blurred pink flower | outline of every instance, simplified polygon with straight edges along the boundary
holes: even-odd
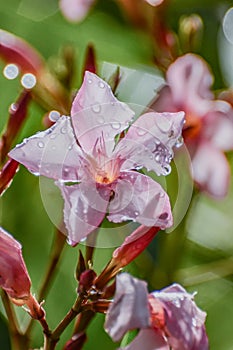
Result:
[[[129,220],[136,221],[146,226],[156,226],[162,228],[170,227],[172,223],[172,217],[169,200],[167,195],[160,185],[149,177],[135,171],[143,167],[165,176],[170,173],[171,168],[169,164],[173,155],[172,147],[176,145],[182,129],[184,117],[184,113],[147,113],[141,116],[130,126],[134,113],[127,105],[118,101],[114,96],[108,84],[93,73],[86,72],[83,83],[74,100],[71,110],[71,117],[63,116],[48,130],[38,133],[27,139],[10,152],[9,156],[26,166],[32,173],[52,178],[56,180],[64,198],[64,219],[68,232],[69,243],[75,245],[101,224],[107,211],[109,221],[116,223]],[[129,127],[128,131],[123,138],[122,132]]]
[[[193,54],[186,54],[171,64],[167,71],[166,77],[167,85],[161,90],[157,99],[153,104],[152,108],[159,112],[165,109],[171,112],[183,110],[186,116],[186,123],[183,129],[183,134],[186,145],[189,149],[192,160],[193,177],[200,188],[215,197],[222,197],[226,195],[229,186],[230,170],[224,151],[228,151],[233,149],[233,111],[230,104],[222,100],[215,100],[210,88],[213,82],[213,78],[208,66],[204,60],[198,56]]]
[[[177,284],[172,285],[159,291],[148,294],[146,282],[136,279],[125,272],[117,276],[116,289],[114,300],[109,308],[106,316],[105,329],[114,341],[118,341],[124,336],[127,331],[138,328],[140,329],[139,333],[129,345],[120,349],[125,350],[167,350],[171,349],[176,350],[208,350],[208,339],[206,335],[204,323],[206,317],[206,313],[199,309],[193,300],[193,295],[186,292],[184,288]]]
[[[0,287],[4,289],[10,297],[14,299],[19,303],[25,304],[26,300],[30,298],[30,293],[31,283],[29,275],[22,256],[22,248],[19,242],[14,239],[13,237],[0,227]]]
[[[89,11],[96,1],[97,0],[60,0],[59,2],[59,6],[62,13],[67,20],[71,22],[79,22],[83,20],[87,15]],[[143,0],[153,6],[157,6],[161,4],[164,0]]]

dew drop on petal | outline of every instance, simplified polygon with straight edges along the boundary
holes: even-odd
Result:
[[[12,103],[9,108],[9,113],[13,113],[17,111],[18,107],[17,103]]]
[[[92,84],[92,79],[88,79],[88,83],[91,84]]]
[[[66,127],[62,127],[60,130],[60,131],[62,134],[66,134],[67,130],[67,128]]]
[[[160,162],[160,157],[161,159],[160,154],[156,154],[155,156],[155,160],[156,162]]]
[[[168,163],[167,165],[163,166],[164,174],[165,175],[169,175],[171,172],[171,167]]]
[[[173,300],[173,304],[178,308],[180,308],[181,304],[179,299],[178,298]]]
[[[21,81],[22,86],[26,89],[31,89],[35,86],[37,81],[35,75],[34,75],[31,73],[27,73],[22,76]]]
[[[115,130],[116,130],[120,129],[121,125],[119,122],[113,122],[112,124],[111,122],[111,127]]]
[[[101,109],[101,106],[98,104],[94,104],[92,107],[92,111],[95,113],[100,113]]]
[[[134,216],[137,216],[139,215],[139,212],[137,211],[136,210],[134,214],[136,215]]]
[[[55,139],[57,135],[56,133],[52,133],[51,132],[50,139]]]
[[[18,76],[19,72],[19,67],[18,69],[17,65],[13,64],[9,64],[4,67],[3,74],[7,79],[11,80],[15,79]]]
[[[195,327],[197,327],[197,321],[195,317],[193,317],[192,320],[192,325]]]
[[[103,82],[99,82],[98,86],[102,89],[106,88],[105,87],[105,84]]]
[[[68,150],[72,150],[73,146],[74,145],[69,145]]]
[[[49,113],[49,117],[50,121],[54,122],[58,122],[57,121],[60,117],[60,113],[58,111],[54,110]]]
[[[44,142],[40,141],[37,143],[37,144],[39,148],[43,148],[44,146]]]
[[[180,148],[183,144],[183,137],[182,136],[178,138],[175,144],[176,149],[177,148]]]

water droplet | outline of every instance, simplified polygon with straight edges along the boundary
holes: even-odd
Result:
[[[161,192],[159,196],[161,197],[159,198],[164,198],[165,197],[165,193],[163,192]]]
[[[31,89],[35,86],[37,81],[35,75],[34,75],[31,73],[27,73],[22,76],[21,81],[22,86],[26,89]]]
[[[137,216],[139,215],[139,212],[137,211],[136,210],[134,214],[136,215],[134,216]]]
[[[166,220],[168,218],[168,214],[169,213],[166,212],[162,213],[159,217],[159,219],[164,220]]]
[[[147,131],[143,129],[139,128],[137,128],[137,133],[140,137],[141,136],[145,135]]]
[[[68,150],[71,150],[73,147],[73,145],[70,145],[68,148]]]
[[[175,147],[178,148],[182,146],[183,144],[183,138],[181,135],[177,140],[175,144]]]
[[[101,89],[104,89],[105,88],[105,84],[104,83],[100,81],[98,85]]]
[[[180,308],[181,304],[179,299],[178,298],[173,300],[173,304],[178,308]]]
[[[195,327],[197,327],[197,321],[195,317],[193,317],[192,320],[192,325]]]
[[[118,122],[113,122],[112,124],[111,122],[111,127],[115,130],[117,130],[121,128],[121,124]]]
[[[18,107],[18,104],[16,103],[12,103],[9,108],[9,113],[13,113],[17,111]]]
[[[64,134],[67,132],[67,127],[62,127],[60,130],[61,133]]]
[[[88,210],[87,208],[84,208],[83,211],[84,214],[87,214]]]
[[[37,144],[39,148],[43,148],[44,146],[44,142],[40,141],[37,143]]]
[[[88,79],[88,83],[91,84],[92,84],[92,79]]]
[[[3,75],[8,79],[11,80],[15,79],[18,75],[19,74],[19,70],[17,66],[14,64],[10,64],[6,65],[3,71]]]
[[[100,116],[97,118],[97,122],[100,124],[104,124],[105,120],[104,117]]]
[[[160,162],[160,157],[161,159],[160,154],[156,154],[155,156],[155,160],[156,162]]]
[[[50,121],[54,122],[58,122],[57,121],[60,117],[60,113],[58,111],[54,110],[49,113],[49,117]]]
[[[168,163],[167,165],[163,166],[164,174],[165,175],[169,175],[171,172],[171,167]]]
[[[92,107],[92,111],[95,113],[100,113],[101,109],[101,106],[98,104],[94,104]]]
[[[64,177],[67,177],[69,173],[69,169],[70,168],[66,167],[63,169],[63,173]]]
[[[50,139],[55,139],[57,135],[56,133],[52,133],[51,132]]]

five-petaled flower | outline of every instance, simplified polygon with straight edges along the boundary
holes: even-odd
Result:
[[[146,282],[137,279],[126,273],[123,273],[117,276],[115,297],[106,315],[105,328],[114,341],[118,341],[125,335],[127,331],[134,329],[139,329],[139,333],[132,342],[120,350],[167,350],[171,349],[176,350],[208,350],[208,339],[205,330],[205,324],[206,313],[199,309],[193,300],[194,296],[186,292],[184,288],[177,284],[172,285],[159,291],[148,294]]]
[[[224,151],[228,151],[233,149],[233,111],[230,104],[222,100],[215,100],[210,88],[213,82],[213,78],[205,61],[196,55],[192,54],[186,54],[171,64],[167,71],[166,77],[167,85],[163,87],[152,107],[157,111],[162,111],[165,107],[167,111],[174,112],[182,110],[186,113],[186,124],[184,125],[183,132],[185,143],[188,147],[192,160],[193,177],[200,188],[215,197],[222,197],[226,195],[228,188],[230,176],[230,169]]]
[[[116,223],[129,220],[136,221],[146,226],[156,226],[162,228],[170,227],[172,223],[172,215],[168,196],[159,184],[147,176],[134,170],[145,167],[148,171],[152,170],[159,175],[167,175],[170,171],[170,164],[173,154],[172,150],[180,136],[184,119],[184,113],[160,113],[150,112],[141,116],[130,126],[135,113],[127,105],[118,101],[114,96],[108,84],[93,73],[86,72],[83,83],[74,100],[71,110],[71,117],[63,116],[48,130],[35,134],[13,149],[10,153],[10,157],[25,165],[31,172],[55,179],[62,193],[65,202],[64,209],[64,219],[68,232],[69,243],[75,245],[101,224],[107,211],[109,221]],[[122,133],[128,129],[125,137]]]

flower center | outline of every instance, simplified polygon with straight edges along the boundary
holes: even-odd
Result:
[[[186,141],[195,139],[199,134],[201,130],[202,125],[202,121],[200,117],[191,114],[187,114],[186,117],[186,123],[184,124],[183,131],[183,136],[185,140]]]

